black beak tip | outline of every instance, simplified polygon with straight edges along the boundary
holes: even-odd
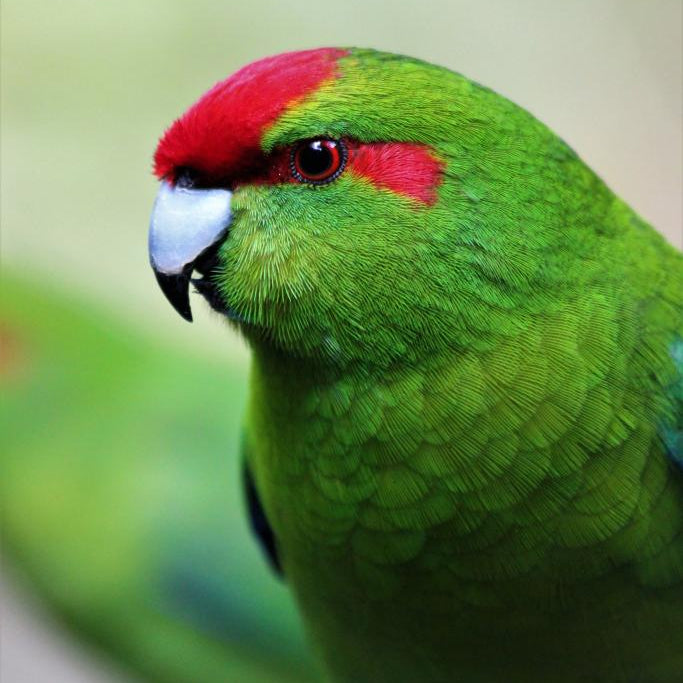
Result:
[[[188,272],[184,271],[178,274],[167,274],[154,270],[155,276],[160,287],[169,302],[182,318],[189,322],[193,321],[189,297],[190,274],[191,267]]]

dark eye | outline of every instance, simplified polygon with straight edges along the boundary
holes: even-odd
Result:
[[[300,143],[293,149],[290,163],[292,175],[299,181],[317,185],[329,183],[340,175],[344,168],[347,157],[346,148],[342,141],[338,141],[326,139],[316,139]]]

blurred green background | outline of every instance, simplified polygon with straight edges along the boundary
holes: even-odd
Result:
[[[398,3],[387,0],[251,2],[128,0],[107,3],[84,0],[3,0],[1,8],[1,240],[3,271],[19,273],[75,295],[120,318],[171,352],[196,354],[242,383],[248,354],[238,337],[201,305],[194,306],[195,325],[186,325],[163,300],[147,263],[146,228],[157,185],[150,173],[150,159],[157,140],[167,125],[212,84],[240,66],[266,54],[319,45],[360,45],[400,52],[441,63],[491,87],[529,109],[570,143],[616,192],[676,244],[682,247],[681,210],[682,161],[681,104],[682,63],[681,44],[682,4],[680,0],[582,0],[557,4],[544,0],[425,1]],[[80,649],[75,640],[57,631],[25,591],[4,585],[1,672],[2,682],[130,680]],[[215,380],[219,389],[222,373],[216,370]],[[239,416],[241,406],[228,406]]]

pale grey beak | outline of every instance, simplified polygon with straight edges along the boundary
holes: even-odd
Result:
[[[192,316],[189,300],[189,284],[194,264],[202,253],[222,239],[228,231],[231,218],[231,192],[223,189],[197,189],[174,186],[163,180],[154,205],[150,224],[148,244],[150,261],[160,287],[169,301],[182,317],[191,322]]]

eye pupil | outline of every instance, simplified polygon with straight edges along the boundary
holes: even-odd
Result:
[[[307,174],[313,176],[326,173],[333,164],[333,157],[331,151],[320,141],[315,141],[303,147],[299,155],[299,164],[301,168]]]
[[[307,182],[313,184],[325,184],[335,179],[342,172],[346,158],[346,153],[342,141],[321,139],[303,142],[294,149],[292,159],[292,172],[295,178],[301,182]]]

